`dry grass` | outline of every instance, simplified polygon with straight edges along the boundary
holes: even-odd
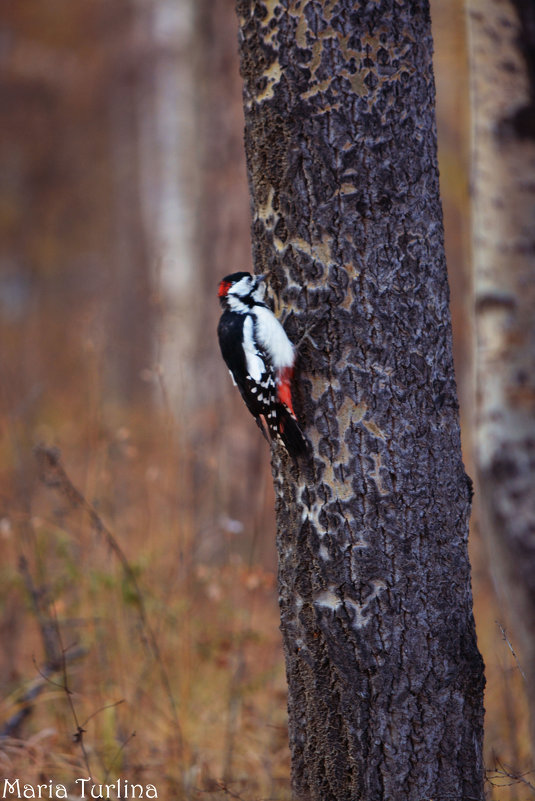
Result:
[[[278,627],[274,572],[243,556],[251,546],[249,531],[238,535],[225,531],[199,532],[191,498],[192,455],[184,452],[165,420],[152,415],[149,430],[138,419],[100,436],[87,452],[87,442],[70,442],[64,468],[43,460],[29,483],[23,505],[5,497],[0,526],[4,554],[0,595],[4,641],[9,641],[1,662],[3,685],[0,719],[16,724],[24,696],[32,695],[26,717],[1,744],[0,774],[35,783],[51,779],[71,787],[76,778],[91,775],[97,783],[121,779],[156,784],[160,797],[185,798],[237,797],[288,798],[288,754],[285,718],[285,681]],[[197,551],[208,535],[221,541],[208,562]]]
[[[479,563],[482,554],[472,556],[475,563],[475,612],[479,646],[485,660],[486,678],[485,705],[486,709],[485,728],[485,759],[487,783],[487,799],[494,801],[527,801],[535,798],[535,777],[530,749],[528,708],[522,666],[509,632],[505,627],[505,611],[498,602],[483,564]],[[478,551],[477,545],[473,550]]]
[[[12,721],[11,735],[0,742],[0,777],[18,777],[34,784],[52,779],[73,789],[74,779],[91,775],[96,783],[124,780],[156,784],[160,799],[289,799],[289,757],[286,728],[286,690],[276,597],[274,535],[268,456],[261,441],[259,455],[240,448],[240,432],[232,432],[241,459],[251,459],[250,468],[230,470],[214,444],[193,450],[176,424],[155,409],[127,410],[111,406],[99,398],[92,369],[84,380],[85,392],[71,386],[29,416],[13,414],[19,404],[4,402],[0,456],[0,535],[3,557],[0,567],[0,627],[2,632],[0,726]],[[535,797],[531,782],[525,699],[519,667],[496,621],[504,622],[486,571],[485,555],[477,535],[473,539],[474,589],[479,641],[487,666],[487,736],[488,798],[494,801],[522,801]],[[63,469],[36,459],[33,444],[42,439],[61,445]],[[238,497],[252,499],[240,522],[223,517],[238,506],[229,474],[242,476]]]

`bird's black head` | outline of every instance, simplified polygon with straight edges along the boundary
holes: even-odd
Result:
[[[242,306],[252,306],[256,303],[263,303],[265,293],[264,276],[254,276],[247,272],[243,271],[231,274],[222,279],[219,285],[218,294],[221,305],[225,308],[236,309]]]

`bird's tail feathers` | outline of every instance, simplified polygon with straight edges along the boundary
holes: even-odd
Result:
[[[310,453],[310,445],[300,428],[295,418],[284,404],[280,404],[278,411],[278,434],[282,440],[290,456],[295,459],[306,456]]]

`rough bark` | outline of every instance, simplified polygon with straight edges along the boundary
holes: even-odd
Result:
[[[527,677],[532,717],[532,740],[535,745],[535,314],[535,7],[530,0],[503,1],[470,0],[473,142],[473,248],[475,308],[477,345],[476,364],[477,395],[476,444],[475,451],[484,530],[490,544],[494,571],[510,600],[511,623],[520,641],[523,669]]]
[[[309,325],[317,348],[306,342],[300,352],[296,405],[314,449],[312,464],[298,468],[277,449],[272,456],[277,500],[281,625],[287,666],[292,780],[295,798],[313,801],[342,801],[346,799],[482,799],[483,667],[475,639],[467,546],[470,486],[462,465],[437,169],[430,22],[427,2],[277,1],[238,0],[241,66],[244,79],[245,139],[253,214],[253,252],[256,271],[269,271],[272,288],[288,312],[286,327],[295,342]]]

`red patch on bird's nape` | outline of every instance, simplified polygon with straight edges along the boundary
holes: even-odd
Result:
[[[291,414],[295,417],[295,413],[293,409],[291,390],[291,382],[293,375],[293,367],[287,367],[280,371],[278,378],[277,391],[279,401],[287,407]]]
[[[222,297],[226,296],[232,284],[230,282],[226,281],[221,281],[219,285],[218,293],[218,297]]]

